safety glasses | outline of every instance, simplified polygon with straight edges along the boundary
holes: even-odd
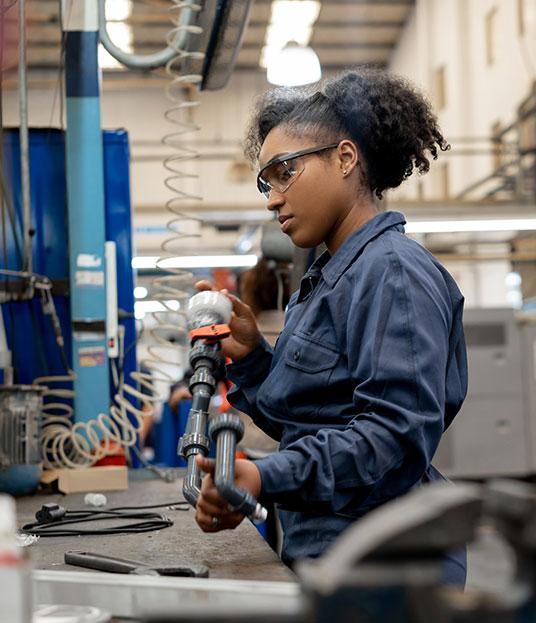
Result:
[[[337,147],[339,143],[332,144],[306,149],[275,158],[266,164],[259,172],[257,176],[257,189],[268,199],[271,192],[273,190],[283,194],[297,179],[304,169],[304,157]]]

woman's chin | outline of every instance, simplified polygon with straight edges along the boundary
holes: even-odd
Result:
[[[319,245],[323,241],[319,240],[317,236],[312,236],[295,229],[290,231],[286,234],[291,240],[294,245],[299,248],[308,249],[313,248]]]

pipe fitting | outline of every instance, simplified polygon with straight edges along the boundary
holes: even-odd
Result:
[[[243,437],[244,427],[238,415],[231,413],[223,413],[211,420],[209,428],[209,434],[216,443],[216,466],[214,480],[216,488],[222,497],[227,501],[231,508],[246,515],[255,523],[260,523],[266,520],[267,512],[251,493],[237,486],[235,482],[235,455],[237,443]]]
[[[235,435],[237,444],[243,438],[244,430],[244,426],[238,415],[234,413],[222,413],[210,420],[208,432],[210,438],[215,442],[217,441],[217,437],[220,432],[224,430],[232,431]]]

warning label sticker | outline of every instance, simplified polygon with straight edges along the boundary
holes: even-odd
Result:
[[[102,346],[95,346],[89,347],[82,347],[78,349],[79,363],[80,367],[93,367],[105,364],[105,348]]]
[[[104,271],[91,271],[87,270],[85,271],[75,271],[75,280],[76,286],[81,286],[100,287],[104,285]]]

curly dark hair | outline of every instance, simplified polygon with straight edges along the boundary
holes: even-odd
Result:
[[[364,174],[369,190],[381,199],[384,191],[398,186],[416,170],[423,175],[430,169],[429,155],[436,159],[439,152],[451,149],[441,132],[429,102],[415,87],[402,77],[374,68],[360,68],[342,74],[316,87],[314,92],[306,88],[280,88],[269,91],[258,98],[246,137],[245,154],[252,163],[256,163],[262,145],[269,132],[276,126],[283,126],[289,133],[300,136],[306,135],[324,143],[349,138],[356,143],[364,159]]]

